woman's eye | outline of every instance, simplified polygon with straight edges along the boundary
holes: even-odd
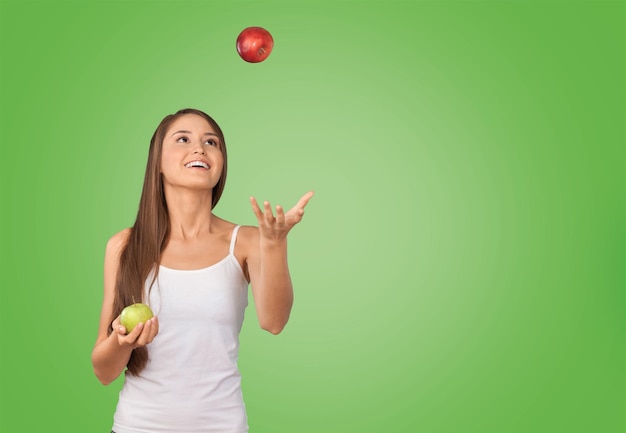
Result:
[[[187,143],[188,141],[187,137],[181,137],[177,139],[177,142],[182,143]]]
[[[213,140],[208,140],[204,143],[209,145],[211,146],[215,146],[218,144]]]

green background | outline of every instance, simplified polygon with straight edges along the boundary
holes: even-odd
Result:
[[[107,238],[134,222],[150,137],[162,117],[184,107],[197,107],[213,115],[224,129],[229,153],[229,181],[215,213],[237,223],[256,224],[247,197],[290,206],[308,190],[316,191],[302,223],[290,234],[290,263],[297,296],[289,325],[276,337],[259,329],[251,301],[241,335],[240,365],[251,432],[433,432],[625,432],[626,428],[626,13],[625,2],[276,2],[147,1],[65,2],[2,1],[0,10],[1,58],[1,399],[0,430],[8,432],[109,432],[121,379],[104,388],[93,375],[90,356],[97,330],[102,292],[102,261]],[[275,49],[264,63],[249,65],[236,56],[235,39],[242,28],[260,24],[274,34]]]

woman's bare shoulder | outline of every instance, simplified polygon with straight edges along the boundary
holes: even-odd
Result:
[[[246,225],[241,225],[238,234],[238,238],[246,242],[258,242],[259,236],[259,231],[258,227],[254,226]]]
[[[246,258],[258,248],[259,236],[258,227],[248,225],[228,223],[233,225],[228,227],[229,235],[229,240],[235,226],[240,226],[237,233],[236,244],[236,250],[242,257]]]
[[[108,253],[119,253],[124,246],[126,245],[127,241],[132,229],[130,228],[126,228],[116,233],[112,236],[108,240],[106,248]]]
[[[235,226],[240,226],[237,236],[238,241],[241,240],[246,240],[258,236],[258,227],[235,223],[216,216],[214,214],[215,220],[219,225],[221,232],[225,232],[230,236]]]

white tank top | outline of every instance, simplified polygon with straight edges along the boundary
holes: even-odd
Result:
[[[241,379],[237,364],[239,345],[239,335],[248,301],[248,283],[234,254],[235,241],[240,226],[236,226],[232,234],[228,256],[212,266],[196,270],[177,270],[160,266],[158,277],[146,299],[159,320],[159,333],[148,347],[149,361],[138,377],[126,373],[114,418],[113,430],[117,433],[241,433],[248,432],[247,418],[241,388]]]

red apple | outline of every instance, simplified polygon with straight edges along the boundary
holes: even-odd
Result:
[[[245,61],[251,63],[256,63],[264,61],[270,54],[272,50],[274,42],[270,33],[265,29],[261,27],[247,27],[239,35],[236,42],[236,48],[241,58]]]

